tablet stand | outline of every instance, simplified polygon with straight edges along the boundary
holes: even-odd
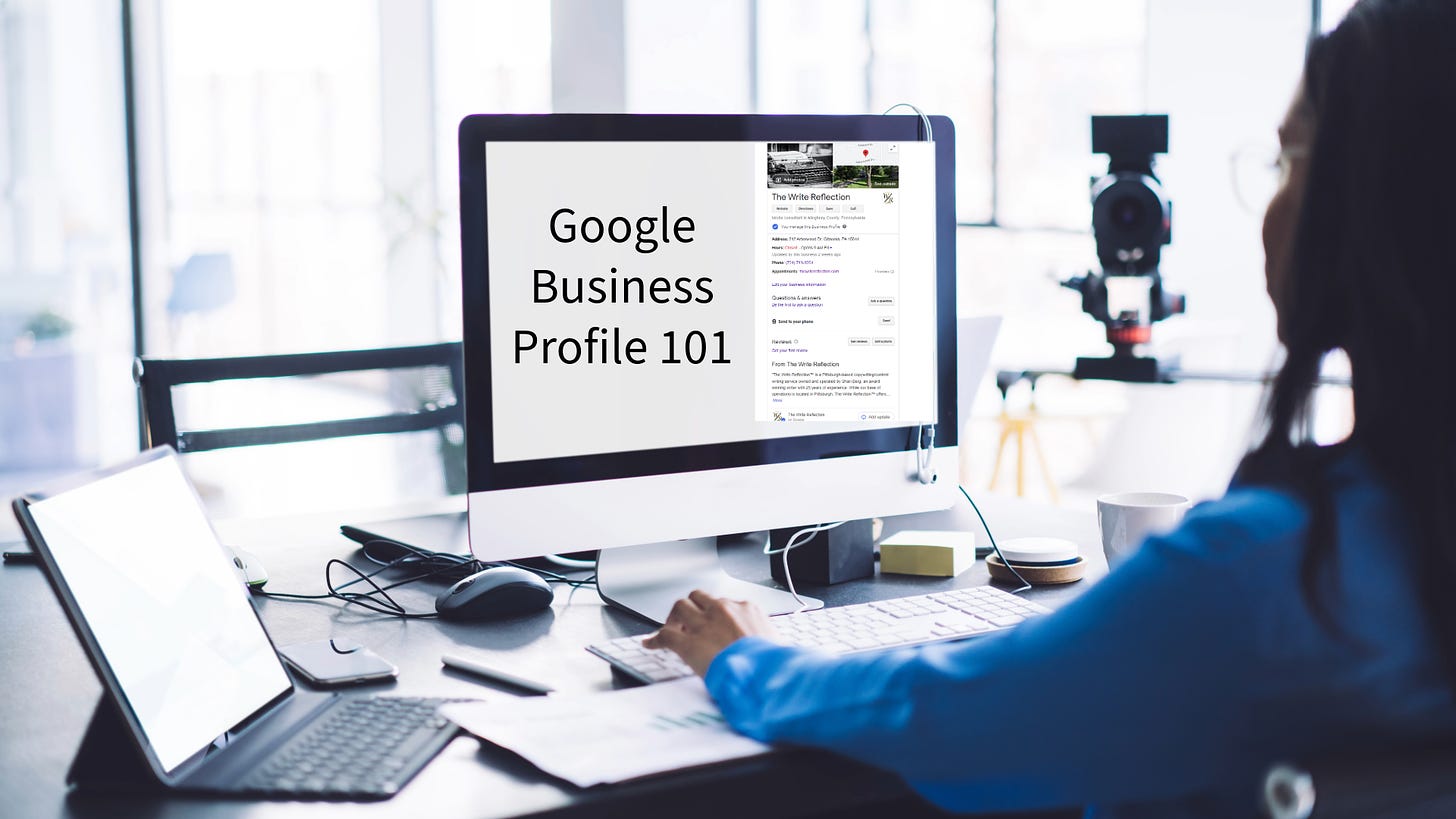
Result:
[[[104,694],[98,702],[66,777],[66,783],[80,790],[97,791],[151,793],[163,790],[150,767],[139,750],[117,711],[117,706]]]

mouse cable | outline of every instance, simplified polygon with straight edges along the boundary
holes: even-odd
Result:
[[[381,561],[374,555],[369,558],[380,565],[372,571],[366,572],[343,560],[331,559],[325,564],[325,584],[328,590],[325,594],[310,595],[270,592],[261,589],[256,592],[261,596],[284,600],[305,601],[336,599],[347,605],[355,605],[373,612],[392,616],[415,619],[433,618],[437,616],[434,612],[410,613],[387,592],[393,588],[445,573],[458,573],[461,567],[460,561],[447,561],[445,565],[428,566],[426,571],[382,586],[374,578],[381,573],[396,566],[407,564],[418,555],[402,555],[388,561]],[[335,583],[333,570],[337,565],[357,576],[345,583]],[[347,588],[361,582],[369,584],[371,590],[362,592],[346,591]]]
[[[336,592],[360,582],[364,582],[364,578],[360,577],[336,587],[330,592],[319,594],[305,594],[268,591],[261,588],[255,588],[251,591],[258,596],[301,601],[313,600],[336,599]],[[390,561],[376,561],[381,565],[368,575],[372,576],[398,565],[409,556],[402,556]]]
[[[785,545],[777,549],[773,549],[771,535],[767,536],[762,553],[768,556],[782,555],[783,567],[786,584],[790,592],[800,607],[799,611],[805,610],[807,605],[797,592],[793,581],[788,559],[790,551],[813,540],[818,533],[839,527],[848,521],[841,521],[833,523],[821,524],[804,528],[796,532],[786,541]]]
[[[325,581],[328,591],[322,594],[301,594],[255,590],[256,595],[287,601],[307,602],[333,599],[384,615],[413,619],[429,619],[437,617],[436,612],[409,612],[388,593],[393,588],[438,576],[452,583],[492,566],[507,565],[535,573],[548,583],[562,583],[574,589],[597,584],[595,575],[583,579],[571,578],[553,571],[526,566],[514,562],[484,563],[471,557],[445,552],[435,552],[387,539],[375,539],[361,544],[361,553],[378,568],[366,572],[342,559],[332,559],[325,565]],[[381,586],[374,578],[381,573],[395,567],[409,567],[422,570],[412,575]],[[336,565],[356,575],[354,579],[341,583],[334,582],[333,570]],[[358,592],[345,590],[359,583],[366,583],[373,588],[368,591]],[[392,552],[404,551],[391,558],[378,553],[386,547]]]
[[[1003,564],[1018,581],[1023,585],[1019,588],[1010,591],[1015,595],[1032,588],[1032,587],[1006,558],[1002,554],[988,525],[981,511],[962,484],[957,487],[975,511],[991,543],[992,549]]]
[[[254,590],[254,594],[268,598],[297,602],[310,602],[326,600],[337,600],[347,605],[355,605],[372,612],[411,619],[436,618],[436,613],[410,613],[388,594],[388,589],[423,578],[429,574],[416,576],[382,587],[373,577],[398,562],[397,561],[367,573],[343,560],[332,559],[325,565],[325,581],[328,591],[322,594],[304,594],[273,592],[260,589]],[[341,566],[358,576],[354,579],[338,585],[334,582],[332,571],[335,565]],[[367,583],[373,588],[369,591],[359,592],[343,590],[360,582]]]
[[[431,619],[439,617],[436,612],[409,612],[388,593],[389,589],[448,571],[448,568],[438,568],[420,575],[385,586],[379,585],[372,577],[379,572],[365,573],[348,562],[338,559],[331,559],[325,565],[325,579],[331,594],[349,604],[353,604],[370,611],[408,619]],[[334,584],[332,577],[332,569],[337,565],[358,575],[358,579],[349,583],[363,581],[372,587],[372,591],[364,592],[341,592]]]

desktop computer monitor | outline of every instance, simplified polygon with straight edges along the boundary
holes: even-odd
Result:
[[[660,622],[673,601],[697,586],[787,612],[802,605],[780,590],[734,582],[718,569],[714,536],[947,508],[955,501],[957,455],[953,125],[941,116],[835,116],[481,115],[464,118],[459,129],[466,435],[470,548],[482,562],[599,548],[598,585],[606,600]]]

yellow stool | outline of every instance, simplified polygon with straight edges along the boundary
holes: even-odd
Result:
[[[1036,423],[1040,416],[1037,411],[1034,396],[1024,413],[1013,414],[1008,410],[1004,399],[999,419],[1001,431],[988,490],[995,491],[1000,479],[1002,463],[1008,445],[1014,439],[1016,450],[1016,496],[1025,497],[1026,469],[1026,453],[1029,439],[1031,449],[1036,459],[1052,503],[1059,503],[1059,489],[1051,474],[1036,428]]]

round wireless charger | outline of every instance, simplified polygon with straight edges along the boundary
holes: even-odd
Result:
[[[1007,566],[1008,562],[1031,585],[1049,585],[1069,583],[1083,579],[1086,564],[1074,542],[1060,538],[1044,537],[1026,537],[1003,541],[998,544],[1004,561],[994,553],[986,557],[986,565],[992,578],[1008,582],[1018,582]]]

